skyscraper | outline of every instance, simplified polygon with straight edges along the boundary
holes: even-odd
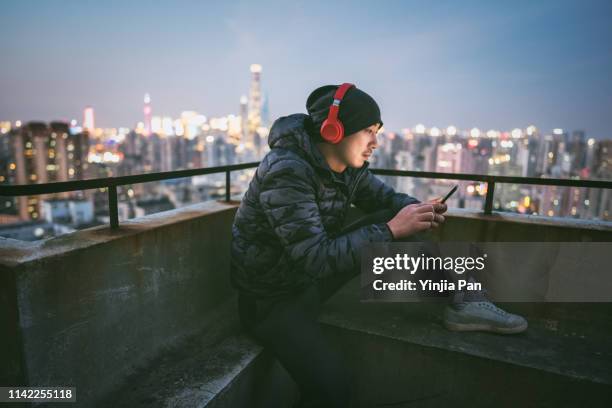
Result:
[[[152,116],[151,100],[150,96],[147,92],[144,96],[144,106],[143,110],[144,114],[144,135],[147,136],[151,134],[151,114]]]
[[[240,99],[240,107],[241,129],[241,138],[240,142],[244,143],[247,139],[248,131],[248,101],[247,97],[243,95]]]
[[[250,66],[251,76],[251,80],[249,97],[248,126],[248,134],[247,143],[254,143],[257,130],[261,125],[261,87],[260,80],[262,68],[260,64],[253,64]]]
[[[261,114],[262,126],[267,127],[268,127],[270,122],[269,103],[269,97],[267,91],[264,95],[263,99],[262,108]]]
[[[93,107],[89,106],[86,106],[83,112],[83,130],[85,130],[91,133],[95,128],[95,124],[94,111]]]
[[[67,123],[61,122],[53,122],[49,125],[42,122],[30,122],[24,126],[10,130],[10,153],[9,172],[6,177],[14,184],[29,184],[65,181],[83,178],[89,148],[88,133],[71,134]],[[54,194],[48,194],[33,196],[22,196],[17,198],[18,215],[22,220],[35,219],[41,218],[41,200],[55,197],[68,198],[79,195],[79,192],[66,192]]]

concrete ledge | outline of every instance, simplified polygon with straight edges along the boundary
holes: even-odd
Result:
[[[612,233],[612,222],[593,220],[576,219],[560,217],[549,217],[537,215],[529,215],[506,212],[501,212],[495,211],[490,215],[485,215],[483,212],[464,209],[449,209],[448,213],[451,217],[471,219],[473,220],[499,222],[507,222],[531,225],[548,226],[556,228],[563,228],[582,229],[608,232]]]
[[[320,320],[333,342],[349,365],[353,378],[353,396],[360,406],[417,406],[422,407],[451,405],[477,407],[500,406],[506,407],[525,406],[609,406],[612,401],[612,347],[609,341],[612,330],[609,320],[610,304],[589,305],[598,311],[592,314],[589,321],[573,321],[575,317],[558,310],[553,318],[543,319],[533,315],[527,315],[530,325],[527,332],[519,335],[507,336],[484,333],[461,333],[449,332],[442,326],[441,317],[444,304],[428,303],[360,303],[359,298],[359,277],[349,283],[327,303]],[[574,312],[587,311],[581,303],[563,306]],[[525,305],[503,305],[509,311],[526,312]]]
[[[434,237],[442,241],[500,242],[612,242],[612,223],[608,222],[525,215],[519,214],[496,212],[490,215],[471,210],[451,208],[445,215],[446,221],[441,227],[432,233]],[[365,213],[352,205],[347,217],[350,222]]]
[[[111,242],[149,231],[182,223],[189,222],[209,214],[217,214],[227,212],[232,220],[237,207],[236,202],[227,203],[223,201],[207,201],[201,203],[128,220],[121,222],[118,229],[113,230],[107,225],[102,225],[47,239],[29,242],[0,237],[0,266],[14,267],[26,263],[54,256],[65,256],[71,252],[86,249],[94,246]]]

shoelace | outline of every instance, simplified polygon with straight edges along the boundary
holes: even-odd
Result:
[[[499,315],[506,317],[510,314],[499,308],[490,302],[478,302],[479,305],[491,310]]]

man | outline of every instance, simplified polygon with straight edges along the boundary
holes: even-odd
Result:
[[[328,344],[317,322],[319,307],[340,285],[359,273],[360,250],[370,243],[400,240],[437,227],[443,222],[446,205],[434,200],[424,203],[406,194],[397,192],[372,175],[367,160],[377,146],[377,133],[383,124],[378,105],[371,96],[351,84],[322,86],[311,93],[306,104],[308,114],[294,114],[277,119],[271,128],[268,142],[271,150],[262,160],[236,213],[233,230],[231,279],[238,291],[241,321],[257,340],[272,351],[300,387],[302,406],[347,406],[348,382],[339,356]],[[457,330],[483,329],[500,327],[518,329],[523,323],[522,318],[502,311],[484,299],[463,299],[474,301],[459,303],[446,311],[447,326]],[[371,216],[349,230],[342,228],[351,203]],[[388,216],[378,216],[383,208]]]

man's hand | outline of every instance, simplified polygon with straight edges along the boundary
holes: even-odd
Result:
[[[439,211],[446,210],[446,205],[439,203],[420,203],[408,205],[402,208],[387,224],[395,240],[396,239],[405,237],[415,233],[433,228],[437,228],[440,224],[444,222],[444,216],[437,212]]]
[[[433,199],[426,201],[426,203],[435,205],[434,206],[434,211],[438,214],[442,214],[446,212],[447,210],[447,206],[446,204],[441,202],[442,198],[443,197],[438,197]]]

